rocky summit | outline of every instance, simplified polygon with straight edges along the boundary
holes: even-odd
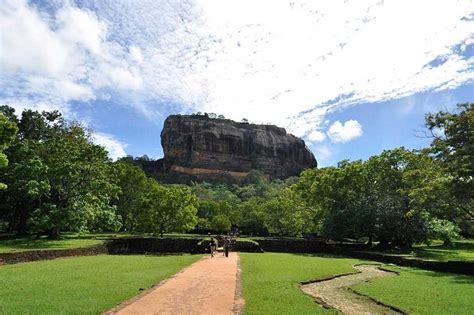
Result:
[[[272,125],[260,125],[234,121],[226,119],[215,119],[200,115],[171,115],[165,121],[161,136],[161,141],[165,157],[160,161],[162,169],[168,173],[186,175],[196,178],[209,178],[224,173],[236,178],[245,178],[251,170],[257,170],[262,172],[269,178],[284,178],[297,175],[304,169],[316,167],[317,163],[315,158],[302,139],[287,133],[285,129]]]

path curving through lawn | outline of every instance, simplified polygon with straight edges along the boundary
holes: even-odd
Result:
[[[314,282],[302,285],[301,288],[305,293],[312,296],[323,305],[336,309],[347,315],[374,314],[404,314],[402,312],[377,302],[367,297],[353,291],[350,287],[360,283],[369,281],[376,278],[391,276],[395,276],[395,273],[382,270],[375,265],[355,265],[354,268],[358,270],[358,273],[346,275],[338,276],[331,279]]]
[[[218,253],[212,258],[207,256],[160,284],[136,298],[126,302],[117,308],[106,313],[123,315],[134,314],[231,314],[240,313],[243,303],[238,289],[240,285],[238,262],[239,258],[238,253],[231,252],[227,258]]]

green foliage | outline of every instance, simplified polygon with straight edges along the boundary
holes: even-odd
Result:
[[[414,243],[425,241],[434,236],[430,229],[430,219],[442,216],[448,216],[447,212],[442,206],[445,202],[443,191],[438,189],[438,184],[445,175],[437,162],[422,152],[409,151],[403,148],[384,151],[379,155],[373,156],[366,161],[343,161],[336,167],[308,170],[302,174],[296,188],[300,192],[303,199],[315,209],[317,224],[320,228],[322,233],[332,238],[357,238],[367,237],[370,241],[375,240],[380,242],[381,246],[409,246]]]
[[[62,128],[59,132],[42,143],[40,153],[43,163],[47,165],[46,179],[49,184],[50,188],[46,193],[40,205],[32,212],[29,222],[32,230],[38,232],[49,231],[53,237],[57,237],[60,231],[65,229],[72,230],[83,230],[90,226],[95,231],[108,230],[117,230],[121,225],[115,213],[115,207],[108,202],[117,196],[118,189],[112,178],[112,164],[108,161],[107,152],[102,147],[93,144],[88,133],[82,127],[73,124]]]
[[[448,176],[439,184],[444,192],[451,197],[446,202],[448,206],[462,213],[465,217],[462,221],[468,221],[474,219],[474,103],[458,104],[458,112],[455,113],[441,112],[426,115],[426,125],[433,139],[430,147],[428,151],[441,163]]]
[[[115,230],[121,226],[111,201],[116,198],[118,191],[112,171],[112,166],[103,147],[92,143],[90,132],[78,125],[66,123],[58,112],[39,112],[28,110],[23,112],[19,121],[14,115],[14,109],[4,106],[0,109],[13,121],[18,121],[19,131],[13,143],[8,150],[11,161],[10,165],[3,170],[3,176],[9,187],[0,196],[1,206],[9,223],[9,231],[17,230],[21,234],[30,231],[38,234],[47,233],[53,238],[57,238],[62,230]]]
[[[460,232],[459,227],[452,222],[447,220],[439,219],[433,219],[430,223],[430,229],[432,234],[431,238],[435,239],[439,239],[443,241],[445,246],[451,246],[455,240],[460,239],[459,231]]]
[[[313,231],[313,219],[314,215],[313,210],[309,207],[307,205],[296,191],[291,188],[286,188],[279,191],[278,195],[264,204],[265,214],[266,219],[265,224],[270,233],[285,236],[300,236],[304,233],[308,233]]]
[[[123,229],[130,231],[134,231],[139,223],[140,218],[141,204],[144,195],[149,187],[149,182],[144,172],[140,168],[125,160],[115,162],[115,170],[118,180],[118,184],[120,188],[120,194],[117,203],[117,213],[121,216]]]
[[[222,233],[227,233],[230,231],[231,227],[231,223],[228,217],[222,214],[216,214],[212,219],[212,220],[210,224],[210,228],[214,231]]]
[[[145,231],[150,231],[155,234],[160,234],[162,238],[165,232],[182,232],[191,230],[196,226],[197,222],[197,198],[188,187],[178,186],[165,186],[160,184],[151,178],[149,181],[149,187],[142,200],[141,206],[142,212],[141,229]]]
[[[18,129],[15,122],[9,121],[7,117],[0,112],[0,168],[4,168],[8,165],[8,161],[7,157],[3,151],[13,142],[18,131]],[[0,190],[8,187],[4,183],[0,182]]]

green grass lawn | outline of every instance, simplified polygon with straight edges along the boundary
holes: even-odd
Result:
[[[414,256],[417,257],[430,259],[443,260],[441,261],[451,260],[474,261],[474,239],[468,239],[455,242],[453,247],[446,247],[439,243],[432,244],[431,246],[414,246]]]
[[[69,258],[2,266],[0,268],[0,314],[96,314],[109,309],[126,300],[140,293],[140,288],[148,289],[154,284],[174,274],[184,267],[198,260],[202,255],[162,256],[115,256],[102,255],[86,257]]]
[[[452,247],[443,246],[441,241],[435,241],[430,245],[416,245],[412,248],[407,250],[395,250],[389,251],[389,253],[405,255],[410,257],[428,259],[433,260],[446,261],[451,260],[470,261],[474,261],[474,239],[466,239],[464,240],[456,241]]]
[[[66,237],[56,240],[51,240],[44,237],[39,239],[32,237],[26,237],[18,238],[7,240],[0,240],[0,253],[7,252],[14,252],[31,250],[42,249],[63,249],[83,247],[102,244],[104,240],[100,240],[88,238],[80,238]]]
[[[298,283],[307,280],[321,279],[333,275],[341,274],[355,271],[351,266],[362,261],[354,259],[341,258],[322,255],[318,256],[299,254],[269,253],[259,254],[241,253],[241,259],[243,294],[246,302],[245,307],[245,314],[318,314],[335,312],[321,307],[310,298],[302,293],[298,287]],[[376,279],[371,282],[355,286],[354,289],[375,299],[405,310],[411,314],[474,314],[474,277],[427,271],[413,268],[395,267],[388,267],[401,273],[395,276]]]
[[[301,254],[267,253],[261,254],[241,253],[242,283],[246,314],[308,314],[335,313],[333,311],[322,308],[310,297],[304,294],[298,287],[299,282],[327,277],[332,275],[355,272],[351,265],[361,262],[360,260],[327,256],[317,256]]]
[[[388,277],[373,280],[371,283],[361,284],[354,287],[357,291],[370,296],[380,301],[400,308],[411,314],[474,314],[474,277],[428,271],[419,269],[400,267],[390,267],[390,269],[400,272],[399,276]]]

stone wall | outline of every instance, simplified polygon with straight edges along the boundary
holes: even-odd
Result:
[[[108,249],[106,245],[97,245],[97,246],[69,249],[45,250],[36,250],[16,252],[4,253],[0,253],[0,264],[10,264],[33,261],[52,259],[61,257],[80,256],[86,256],[104,254],[108,254]]]
[[[202,240],[201,238],[120,238],[116,239],[110,240],[107,245],[110,254],[134,254],[157,253],[203,253],[204,247],[199,244]]]

